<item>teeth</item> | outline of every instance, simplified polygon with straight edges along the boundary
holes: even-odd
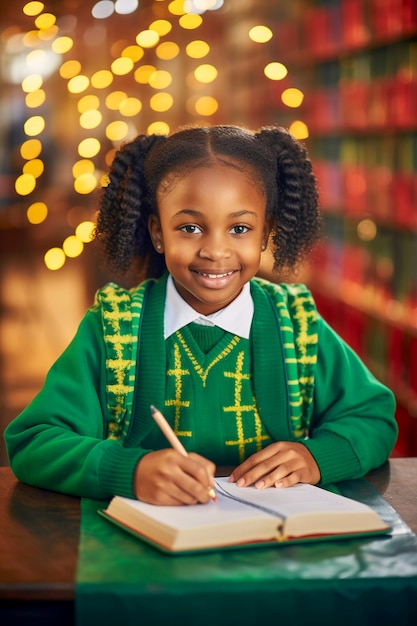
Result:
[[[201,275],[207,277],[214,279],[218,278],[222,278],[233,274],[233,271],[231,271],[226,273],[220,274],[212,274],[200,272]]]

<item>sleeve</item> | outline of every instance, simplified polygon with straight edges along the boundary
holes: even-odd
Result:
[[[319,321],[319,336],[313,412],[309,437],[303,442],[315,458],[321,473],[321,484],[362,477],[369,471],[379,466],[387,460],[396,441],[398,429],[395,417],[395,401],[392,392],[375,378],[358,356],[331,328],[320,316]]]
[[[105,349],[99,312],[93,308],[88,311],[81,323],[73,340],[49,371],[42,389],[22,413],[9,424],[4,434],[11,468],[18,479],[31,485],[82,497],[105,498],[117,495],[133,497],[133,477],[135,468],[139,460],[147,451],[137,448],[126,448],[117,440],[105,439],[106,389]]]

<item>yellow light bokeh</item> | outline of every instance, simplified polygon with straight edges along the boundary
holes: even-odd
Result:
[[[100,105],[100,99],[95,95],[88,95],[84,96],[78,101],[77,106],[79,113],[83,113],[89,110],[98,109]]]
[[[182,15],[179,19],[179,25],[183,28],[187,30],[192,30],[198,28],[202,24],[203,20],[201,15],[189,13]]]
[[[134,45],[130,45],[123,49],[121,56],[130,58],[134,62],[136,62],[140,60],[144,55],[144,51],[140,46]]]
[[[194,71],[194,75],[196,79],[200,82],[205,83],[209,83],[214,81],[217,77],[218,73],[217,68],[212,65],[208,64],[204,64],[197,67]]]
[[[44,256],[44,262],[46,266],[49,270],[55,271],[61,269],[65,263],[66,259],[66,256],[64,252],[61,248],[54,247],[47,251]]]
[[[164,36],[169,33],[172,29],[172,25],[168,20],[162,19],[158,19],[150,24],[149,29],[157,32],[160,37]]]
[[[210,116],[214,114],[218,109],[218,101],[214,97],[208,96],[202,96],[196,100],[195,105],[195,109],[198,114],[204,116]]]
[[[75,162],[72,168],[72,174],[75,179],[82,175],[88,173],[93,174],[95,170],[95,165],[91,160],[87,159],[82,159]]]
[[[170,133],[170,128],[168,124],[166,122],[162,121],[155,121],[148,126],[147,131],[148,134],[167,135]]]
[[[172,75],[168,71],[164,70],[157,70],[151,74],[149,78],[149,85],[156,89],[163,89],[169,86],[172,82]]]
[[[265,43],[272,38],[273,34],[270,28],[264,25],[257,25],[250,29],[249,34],[249,38],[253,41],[257,43]]]
[[[89,86],[90,82],[87,76],[83,75],[77,75],[70,79],[67,85],[68,91],[75,94],[80,93],[86,90]]]
[[[74,190],[78,193],[84,195],[88,194],[95,190],[97,186],[97,180],[94,174],[88,173],[83,173],[74,180]]]
[[[23,165],[22,172],[25,174],[31,174],[35,179],[40,177],[43,173],[45,168],[43,161],[40,159],[32,159]]]
[[[100,124],[102,120],[102,116],[101,112],[95,109],[91,109],[86,111],[81,114],[79,122],[81,127],[85,129],[90,129],[97,128]]]
[[[111,65],[111,71],[116,75],[125,75],[129,73],[133,69],[134,65],[133,60],[129,57],[120,57],[114,60]]]
[[[173,104],[173,98],[171,94],[164,92],[160,92],[151,97],[149,102],[151,110],[158,112],[165,112],[171,108]]]
[[[45,13],[41,14],[36,18],[34,22],[36,27],[40,30],[47,30],[54,26],[56,22],[56,17],[54,14],[50,13]]]
[[[128,132],[128,127],[127,123],[123,121],[117,120],[107,125],[105,132],[107,138],[112,141],[121,141],[127,136]]]
[[[95,226],[94,222],[86,220],[80,223],[75,229],[75,233],[78,239],[84,243],[88,243],[92,241],[94,236],[94,232]]]
[[[174,42],[168,41],[160,44],[156,47],[155,53],[158,58],[162,60],[170,60],[174,58],[179,54],[180,50],[179,46]]]
[[[127,98],[127,94],[123,91],[114,91],[107,95],[105,102],[107,108],[111,110],[119,110],[120,104]]]
[[[140,46],[144,48],[151,48],[157,45],[160,39],[159,35],[156,31],[152,30],[143,30],[137,34],[136,39],[136,43]]]
[[[281,63],[277,62],[272,62],[267,64],[264,69],[264,73],[266,77],[272,80],[281,80],[287,76],[288,72],[286,66]]]
[[[281,95],[281,99],[284,104],[289,107],[294,108],[298,108],[303,103],[304,95],[302,91],[296,88],[289,88],[285,90]]]
[[[46,93],[43,89],[39,89],[35,91],[27,94],[25,98],[25,103],[28,108],[36,108],[42,105],[46,100]]]
[[[177,15],[179,16],[184,14],[185,13],[184,6],[184,0],[173,0],[169,3],[168,8],[169,12],[173,14],[173,15]]]
[[[64,240],[63,245],[63,250],[66,256],[70,258],[75,258],[81,255],[83,251],[84,247],[83,243],[78,237],[74,235],[70,235]]]
[[[45,128],[46,122],[45,124],[45,119],[41,116],[32,116],[25,121],[24,126],[24,131],[26,135],[30,136],[34,136],[38,135],[43,132]]]
[[[80,73],[81,69],[81,63],[77,60],[69,60],[64,62],[59,69],[60,76],[65,79],[70,79],[74,77]]]
[[[144,65],[138,68],[137,68],[134,74],[135,81],[142,84],[148,84],[150,76],[156,71],[156,68],[152,65]]]
[[[125,99],[120,103],[119,110],[121,114],[127,117],[132,117],[138,114],[142,109],[142,103],[138,98],[130,97]]]
[[[24,14],[28,16],[35,17],[33,16],[37,15],[43,11],[44,7],[44,3],[37,1],[31,1],[24,5],[23,9],[22,9]]]
[[[374,221],[368,218],[361,220],[357,225],[357,233],[359,238],[363,241],[370,241],[374,240],[377,234],[377,227]]]
[[[15,184],[15,189],[18,195],[24,196],[28,195],[33,192],[36,186],[36,181],[35,177],[31,174],[22,174],[16,179]]]
[[[186,53],[188,57],[195,58],[202,58],[206,56],[210,51],[210,47],[208,43],[204,41],[200,40],[195,40],[186,45]]]
[[[36,139],[31,139],[23,142],[20,147],[20,153],[23,159],[28,160],[36,158],[39,156],[42,150],[42,144],[40,140]]]
[[[47,205],[43,202],[35,202],[30,205],[27,210],[27,217],[28,221],[32,224],[40,224],[46,220],[48,214],[48,210]]]
[[[308,128],[306,124],[299,120],[295,120],[290,126],[289,131],[295,138],[300,140],[308,138],[309,134]]]
[[[97,155],[101,149],[101,145],[99,140],[93,137],[91,137],[83,140],[79,143],[78,148],[78,154],[82,157],[88,159],[93,157]]]
[[[43,84],[43,80],[41,74],[31,74],[24,78],[22,82],[22,90],[26,93],[30,93],[35,91],[39,89]]]
[[[92,75],[91,80],[91,84],[94,88],[99,89],[103,89],[107,87],[113,83],[114,77],[111,71],[107,70],[99,70]]]
[[[64,54],[73,48],[74,42],[72,38],[68,36],[61,36],[56,39],[52,42],[51,47],[54,52],[58,54]]]

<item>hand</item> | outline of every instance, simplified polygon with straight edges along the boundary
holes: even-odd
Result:
[[[288,487],[300,482],[314,484],[318,483],[320,479],[320,471],[313,457],[309,451],[302,443],[283,441],[274,443],[254,454],[247,459],[233,471],[229,479],[230,482],[236,482],[237,486],[242,487],[254,484],[256,488],[261,489],[273,486],[279,488]]]
[[[134,477],[134,491],[137,498],[147,503],[159,505],[175,505],[205,503],[210,499],[209,491],[214,485],[215,464],[194,452],[185,457],[175,450],[170,448],[148,453],[141,459],[136,467]]]

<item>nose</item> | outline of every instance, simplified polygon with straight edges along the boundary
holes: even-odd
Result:
[[[232,252],[230,246],[230,242],[226,238],[221,235],[211,235],[204,238],[202,245],[199,251],[199,257],[207,259],[217,261],[224,259],[230,258]]]

